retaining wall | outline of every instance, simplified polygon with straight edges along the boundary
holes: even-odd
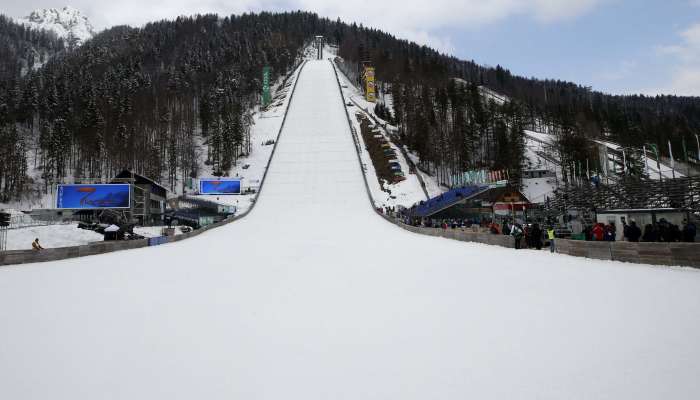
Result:
[[[666,243],[644,242],[637,243],[627,242],[593,242],[556,239],[556,249],[558,253],[591,258],[657,265],[684,266],[700,268],[700,243]]]
[[[235,217],[230,218],[208,226],[183,234],[172,236],[163,236],[145,239],[96,242],[87,245],[45,249],[40,251],[30,250],[13,250],[0,252],[0,266],[7,265],[53,261],[86,256],[102,254],[118,251],[161,245],[166,243],[175,242],[196,236],[211,229],[219,227],[239,219],[245,215]]]
[[[611,260],[655,265],[682,266],[700,268],[700,243],[662,243],[602,242],[580,241],[561,239],[556,239],[556,252],[561,254],[603,260]],[[449,229],[417,227],[404,224],[386,216],[382,215],[387,220],[409,231],[425,235],[442,237],[461,241],[481,243],[510,248],[514,248],[514,239],[507,235],[497,235],[464,231],[460,229]]]

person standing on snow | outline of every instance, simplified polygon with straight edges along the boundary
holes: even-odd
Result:
[[[605,241],[615,241],[616,239],[616,229],[614,224],[610,223],[605,227],[604,238]]]
[[[625,225],[624,230],[624,235],[630,243],[631,242],[638,242],[642,234],[641,229],[636,225],[636,221],[632,220],[631,220],[629,225]]]
[[[532,244],[537,250],[541,250],[542,248],[542,231],[539,226],[539,224],[535,223],[532,228],[531,231],[531,236]]]
[[[512,227],[510,235],[514,237],[515,241],[515,249],[520,249],[521,247],[521,242],[523,234],[523,229],[518,225],[520,224],[513,224]]]
[[[604,233],[605,231],[602,223],[597,223],[592,230],[593,237],[595,241],[603,241]]]
[[[683,222],[682,237],[682,241],[685,242],[695,242],[695,238],[697,233],[697,229],[695,225],[691,222],[684,220]]]
[[[555,231],[553,227],[549,227],[551,228],[547,229],[547,236],[549,240],[550,244],[550,252],[553,253],[555,252]]]

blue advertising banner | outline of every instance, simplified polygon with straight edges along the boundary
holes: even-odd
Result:
[[[61,184],[57,186],[56,203],[56,207],[60,209],[101,209],[124,208],[130,208],[130,184]]]
[[[200,179],[200,194],[217,195],[222,195],[241,194],[241,180],[237,178],[220,178],[218,179]]]

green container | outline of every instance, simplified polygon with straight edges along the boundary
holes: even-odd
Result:
[[[585,240],[585,235],[584,233],[580,233],[578,234],[572,234],[571,236],[571,240]]]

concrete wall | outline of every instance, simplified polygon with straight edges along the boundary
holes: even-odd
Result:
[[[244,215],[230,218],[197,230],[187,233],[174,236],[163,236],[155,238],[135,240],[96,242],[88,245],[45,249],[40,251],[30,250],[19,250],[0,252],[0,266],[7,265],[32,263],[61,260],[71,258],[102,254],[118,251],[154,246],[179,241],[199,235],[207,231],[224,225],[230,223],[243,217]]]
[[[604,260],[610,260],[657,265],[682,266],[700,268],[700,243],[653,243],[609,242],[598,242],[578,241],[562,239],[556,239],[556,249],[558,253],[581,257]],[[425,228],[406,225],[382,214],[385,219],[409,231],[430,236],[436,236],[460,241],[481,243],[510,248],[514,248],[514,240],[511,236],[471,232],[458,229]]]
[[[700,268],[700,243],[649,243],[645,242],[637,243],[617,241],[613,242],[591,242],[557,239],[556,244],[557,253],[601,259],[657,265],[684,266]]]
[[[141,240],[100,242],[88,245],[48,249],[39,251],[29,250],[21,250],[0,252],[0,265],[20,264],[51,261],[106,253],[110,252],[143,247],[148,247],[148,239]]]

